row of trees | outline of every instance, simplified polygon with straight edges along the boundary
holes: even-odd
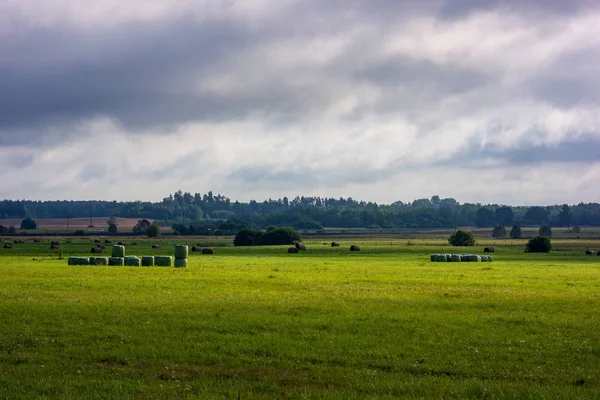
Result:
[[[34,221],[39,218],[102,217],[106,216],[153,219],[166,226],[183,226],[187,229],[192,226],[196,229],[220,229],[217,224],[224,221],[256,227],[277,226],[292,226],[298,229],[319,229],[325,227],[348,228],[453,228],[459,226],[493,227],[498,226],[537,226],[544,225],[568,227],[575,226],[600,226],[600,204],[594,203],[571,205],[535,206],[528,207],[491,204],[487,205],[468,203],[460,204],[454,199],[434,196],[430,199],[419,199],[406,203],[399,201],[389,204],[380,204],[355,200],[351,198],[330,198],[298,196],[291,200],[286,197],[274,200],[270,199],[259,202],[252,200],[246,203],[231,200],[220,194],[215,195],[211,192],[204,194],[178,191],[159,202],[53,201],[0,200],[0,218],[28,218]]]
[[[525,251],[534,253],[543,252],[548,252],[552,249],[550,237],[551,235],[551,227],[545,226],[540,228],[539,232],[539,236],[530,239],[526,245]],[[449,237],[448,242],[453,246],[476,246],[476,241],[475,236],[471,231],[459,230]]]

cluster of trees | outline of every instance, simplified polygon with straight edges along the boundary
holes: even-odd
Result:
[[[291,227],[276,228],[271,226],[264,231],[258,229],[246,228],[239,231],[234,238],[234,246],[249,246],[272,245],[282,245],[291,244],[295,241],[301,241],[301,235]]]
[[[567,227],[576,226],[600,226],[600,204],[594,203],[572,205],[534,206],[528,207],[491,204],[487,205],[468,203],[460,204],[454,199],[434,196],[429,199],[419,199],[406,203],[399,201],[389,204],[380,204],[355,200],[351,198],[330,198],[298,196],[291,200],[286,197],[274,200],[270,199],[259,202],[252,200],[246,203],[231,200],[227,197],[209,192],[205,194],[178,191],[159,202],[57,201],[44,201],[8,200],[0,201],[0,218],[30,218],[34,223],[37,218],[101,217],[107,216],[154,219],[161,225],[176,227],[180,233],[193,228],[194,232],[235,231],[237,225],[257,227],[276,226],[292,226],[297,229],[319,229],[324,227],[347,228],[451,228],[459,226],[471,226],[484,227],[539,226],[543,225]],[[229,225],[220,226],[227,221]]]
[[[539,236],[536,237],[529,240],[525,247],[525,251],[534,253],[541,252],[550,252],[552,246],[550,238],[552,234],[550,226],[542,226],[539,230]],[[476,240],[473,232],[462,230],[458,230],[448,238],[448,242],[453,246],[476,246]]]

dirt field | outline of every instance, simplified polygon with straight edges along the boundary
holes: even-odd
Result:
[[[51,231],[67,231],[71,232],[79,229],[87,231],[107,231],[108,227],[107,221],[110,217],[98,217],[92,219],[93,228],[89,227],[90,223],[90,218],[51,218],[47,219],[43,218],[35,220],[38,225],[38,230]],[[120,231],[131,231],[140,218],[116,218],[117,225]],[[0,219],[0,225],[7,227],[14,226],[18,229],[21,223],[21,219]],[[148,220],[152,223],[154,222],[153,218]]]

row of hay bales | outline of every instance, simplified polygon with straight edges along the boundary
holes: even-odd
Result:
[[[597,252],[597,253],[593,250],[588,250],[590,249],[586,250],[586,255],[592,255],[597,254],[595,255],[600,256],[600,251]]]
[[[483,256],[471,254],[433,254],[430,256],[431,262],[492,262],[492,257],[485,255]]]
[[[188,246],[184,245],[175,245],[175,261],[172,256],[144,256],[140,258],[136,256],[125,256],[125,245],[113,245],[112,250],[111,257],[68,257],[68,265],[97,265],[120,266],[156,266],[169,267],[173,266],[177,268],[188,267]]]

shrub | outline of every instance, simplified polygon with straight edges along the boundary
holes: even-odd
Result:
[[[267,231],[261,234],[258,238],[258,245],[281,245],[292,244],[292,242],[301,240],[301,236],[296,230],[291,227],[284,227]]]
[[[512,228],[510,232],[510,237],[513,239],[518,239],[522,238],[522,232],[520,226],[515,224]]]
[[[543,236],[539,236],[529,240],[526,246],[525,251],[531,253],[550,252],[551,248],[551,241],[549,237]]]
[[[503,226],[498,226],[494,228],[492,232],[492,236],[495,238],[502,238],[506,237],[507,233],[507,231],[505,227]]]
[[[116,234],[118,230],[118,229],[117,225],[113,223],[114,224],[110,224],[108,228],[108,232],[112,234]]]
[[[540,227],[538,232],[539,234],[539,236],[551,237],[552,235],[552,230],[550,226],[548,225],[544,225]]]
[[[459,230],[449,237],[448,242],[453,246],[475,246],[475,239],[473,233],[469,231]]]
[[[31,230],[37,229],[37,225],[35,221],[34,220],[30,218],[25,218],[27,219],[23,219],[21,223],[20,229],[24,229]]]
[[[147,229],[147,231],[146,232],[148,237],[159,237],[161,233],[160,231],[160,227],[158,224],[154,223]]]
[[[7,232],[8,228],[2,225],[0,225],[0,234],[5,233]]]
[[[83,230],[77,230],[72,234],[75,236],[85,236],[86,234],[87,233]]]
[[[257,244],[258,238],[262,235],[262,231],[255,229],[250,228],[246,228],[239,231],[236,235],[233,242],[235,246],[252,246]]]
[[[18,231],[17,230],[14,226],[10,225],[12,226],[9,226],[6,232],[9,234],[14,234]]]
[[[581,227],[577,226],[575,226],[574,228],[573,226],[572,232],[575,233],[581,233]]]

